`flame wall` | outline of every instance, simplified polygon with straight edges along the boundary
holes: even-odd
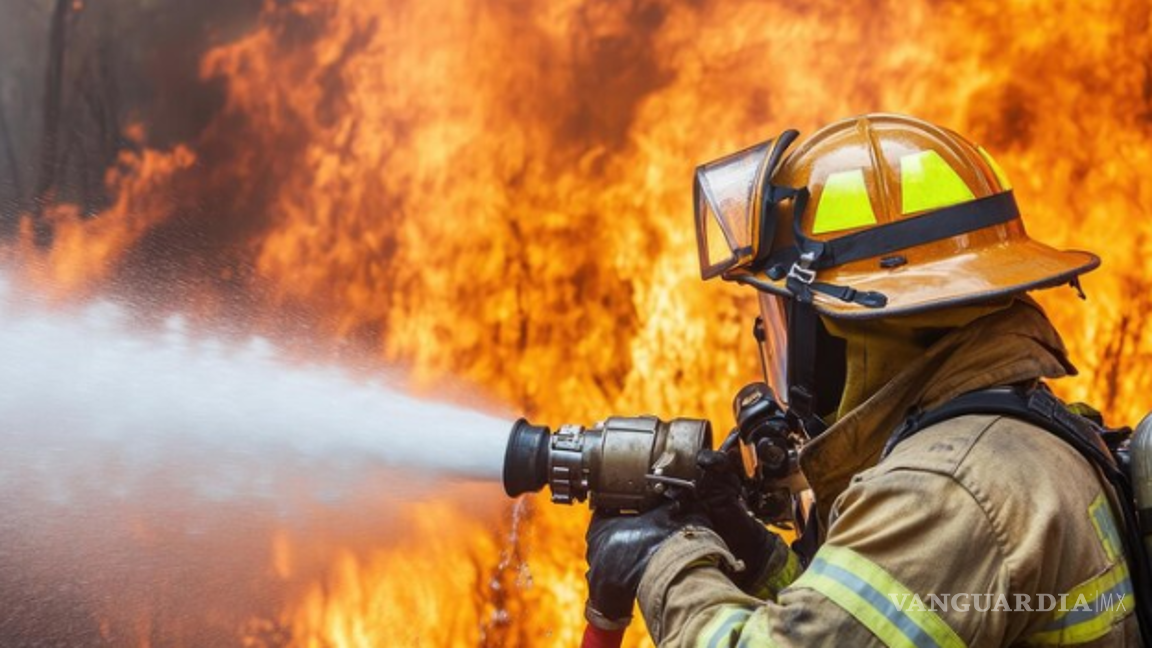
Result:
[[[839,117],[875,110],[907,112],[951,127],[990,149],[1012,179],[1031,234],[1053,245],[1091,249],[1103,257],[1103,269],[1085,279],[1086,304],[1065,288],[1041,296],[1083,372],[1059,387],[1064,397],[1093,400],[1114,419],[1134,422],[1150,405],[1152,340],[1143,321],[1152,309],[1149,207],[1152,203],[1152,49],[1148,7],[1144,2],[1039,2],[837,1],[787,2],[431,1],[269,0],[252,32],[203,54],[199,70],[205,86],[223,90],[223,105],[196,138],[172,148],[129,147],[106,178],[115,202],[97,218],[85,219],[65,203],[48,210],[56,241],[46,250],[24,241],[8,249],[46,289],[70,296],[108,290],[145,291],[161,304],[215,318],[236,316],[334,355],[368,347],[387,363],[409,367],[416,390],[453,375],[539,419],[593,421],[613,411],[708,416],[725,426],[730,395],[757,371],[750,338],[751,297],[731,287],[699,282],[690,219],[690,178],[694,165],[796,126],[806,132]],[[532,578],[495,568],[497,587],[464,618],[452,610],[483,575],[461,576],[452,561],[481,547],[496,568],[508,560],[485,534],[471,534],[438,548],[383,549],[367,558],[341,559],[330,580],[284,612],[299,645],[366,645],[382,637],[398,609],[410,628],[401,643],[523,645],[575,643],[582,600],[582,516],[548,510],[535,516],[517,546]],[[415,565],[439,585],[416,597],[401,593]]]

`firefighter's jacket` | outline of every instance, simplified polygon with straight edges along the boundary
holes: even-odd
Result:
[[[1062,376],[1071,370],[1060,338],[1037,307],[1021,302],[949,333],[868,400],[844,416],[803,450],[800,464],[816,495],[824,542],[805,570],[782,543],[754,597],[735,587],[718,566],[741,568],[712,530],[687,528],[661,546],[646,570],[639,591],[640,607],[652,636],[660,646],[968,646],[979,647],[1029,645],[1138,646],[1138,633],[1130,580],[1109,490],[1084,458],[1051,433],[1019,420],[990,415],[962,416],[922,430],[881,460],[883,446],[913,406],[928,410],[968,391]]]

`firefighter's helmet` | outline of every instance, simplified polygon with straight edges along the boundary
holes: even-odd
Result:
[[[694,186],[699,256],[704,279],[719,276],[760,289],[761,318],[757,326],[767,381],[803,416],[823,411],[836,400],[836,380],[816,376],[840,363],[828,360],[827,333],[817,316],[848,319],[882,318],[1000,299],[1017,293],[1071,282],[1100,263],[1095,255],[1079,251],[1060,251],[1028,238],[1006,175],[987,152],[949,130],[904,115],[872,114],[838,122],[819,130],[788,155],[784,155],[799,133],[792,131],[698,168]]]
[[[804,291],[821,315],[840,318],[883,317],[981,301],[1069,282],[1098,265],[1098,257],[1086,252],[1057,250],[1029,238],[1017,210],[1009,182],[990,154],[951,131],[908,116],[875,114],[840,121],[819,130],[784,158],[783,154],[796,135],[795,130],[697,169],[695,188],[697,231],[703,277],[722,276],[786,298]]]

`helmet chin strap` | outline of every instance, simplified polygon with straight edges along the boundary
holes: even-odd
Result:
[[[793,218],[793,236],[800,256],[788,272],[785,286],[793,296],[788,314],[788,354],[787,367],[789,391],[788,397],[789,413],[799,421],[811,439],[827,429],[827,424],[819,417],[820,407],[816,385],[817,375],[817,340],[820,323],[819,316],[813,303],[813,286],[817,272],[812,266],[822,253],[821,242],[806,238],[800,229],[799,218]],[[778,198],[793,198],[793,213],[802,214],[809,196],[807,187],[789,189],[784,194],[778,187],[774,192]],[[774,211],[779,200],[770,205]]]
[[[792,301],[788,319],[788,360],[787,364],[789,391],[788,397],[789,413],[799,421],[810,438],[818,435],[826,429],[827,425],[819,416],[819,405],[816,387],[816,353],[817,337],[820,324],[818,314],[810,299],[806,301],[797,298]]]
[[[810,437],[814,437],[828,427],[819,416],[818,392],[816,388],[817,370],[816,363],[819,317],[813,302],[812,286],[817,272],[811,267],[821,254],[820,242],[805,238],[800,229],[800,218],[793,218],[793,234],[801,256],[788,273],[786,286],[793,296],[788,322],[789,357],[788,364],[790,409],[801,423]],[[796,192],[793,205],[794,213],[802,214],[809,196],[807,188],[801,188]]]

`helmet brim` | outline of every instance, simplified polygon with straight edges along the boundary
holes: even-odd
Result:
[[[816,281],[851,287],[859,291],[876,291],[888,297],[887,305],[881,308],[871,308],[839,300],[820,293],[815,293],[814,305],[820,314],[831,318],[864,320],[904,315],[998,299],[1015,294],[1067,284],[1077,277],[1098,267],[1101,260],[1092,253],[1076,250],[1062,251],[1030,239],[1022,238],[968,250],[947,258],[888,269],[877,267],[873,270],[834,268],[819,272]],[[737,271],[727,278],[785,297],[792,297],[783,280],[773,281],[761,273],[754,275]]]

